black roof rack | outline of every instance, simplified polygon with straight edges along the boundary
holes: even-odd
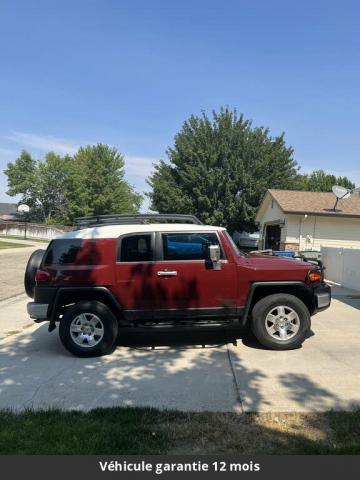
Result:
[[[203,224],[199,219],[192,215],[172,214],[115,214],[111,215],[102,215],[79,217],[75,218],[74,223],[75,230],[102,225],[115,225],[138,224],[165,223],[185,223],[201,225]]]

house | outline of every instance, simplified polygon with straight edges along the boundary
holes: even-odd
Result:
[[[360,248],[360,198],[358,194],[352,194],[349,198],[339,200],[334,210],[336,198],[332,192],[314,192],[268,189],[257,212],[256,220],[260,228],[260,234],[259,249],[269,248],[275,250],[317,250],[322,246],[335,247]]]
[[[11,220],[16,219],[17,215],[17,204],[13,203],[0,203],[0,220]]]

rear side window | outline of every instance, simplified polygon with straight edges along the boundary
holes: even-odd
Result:
[[[75,263],[78,254],[81,246],[81,239],[60,239],[58,240],[53,240],[50,244],[46,253],[44,261],[44,265],[54,265],[58,264],[62,265]]]
[[[177,233],[175,234],[162,234],[163,244],[163,252],[164,260],[209,260],[209,245],[220,245],[217,235],[214,233]]]
[[[151,234],[139,234],[123,237],[121,240],[120,252],[119,252],[117,261],[124,262],[144,262],[153,260],[153,254],[151,244]]]

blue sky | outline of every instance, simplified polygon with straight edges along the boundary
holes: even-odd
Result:
[[[27,149],[39,158],[48,150],[73,153],[79,145],[102,142],[116,146],[126,157],[126,176],[139,191],[146,189],[145,179],[154,161],[166,157],[165,152],[183,122],[190,114],[217,109],[222,105],[234,106],[256,125],[268,126],[273,136],[285,131],[287,141],[295,150],[295,158],[305,171],[320,168],[349,177],[360,185],[360,32],[360,5],[358,1],[223,0],[140,1],[136,0],[10,1],[0,1],[0,201],[13,201],[6,194],[6,179],[2,172],[7,162],[15,160],[22,149]]]

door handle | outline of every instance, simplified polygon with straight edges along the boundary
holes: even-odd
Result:
[[[158,271],[157,274],[159,277],[164,277],[177,276],[177,271],[169,271],[165,270],[163,271]]]

